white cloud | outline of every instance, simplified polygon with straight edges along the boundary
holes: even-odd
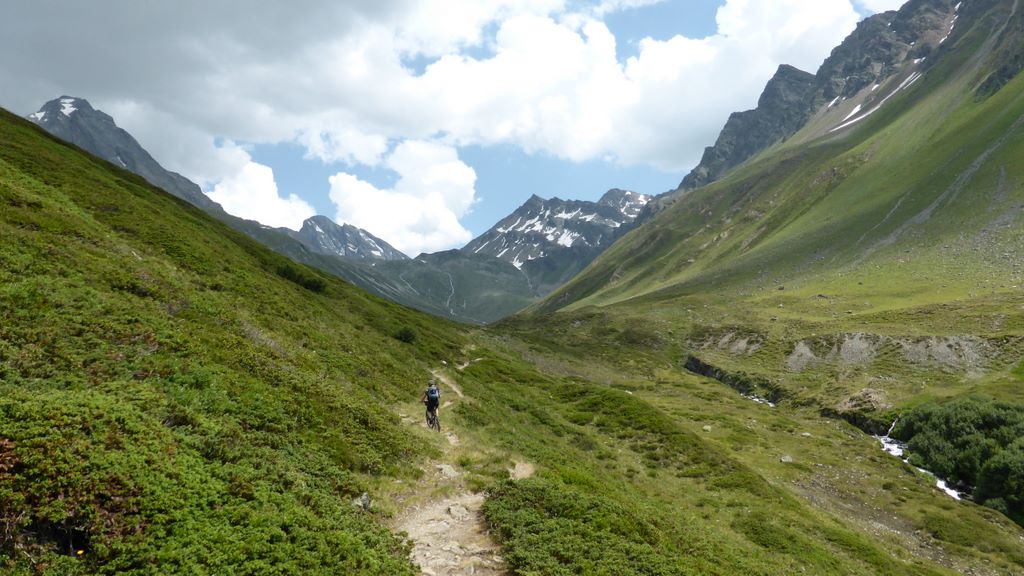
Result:
[[[290,228],[294,230],[301,228],[302,222],[315,214],[314,209],[306,202],[294,195],[284,198],[279,196],[272,168],[255,162],[249,161],[236,173],[220,181],[209,194],[210,198],[221,205],[229,213],[243,218],[255,220],[269,226]]]
[[[565,7],[565,0],[476,0],[469,2],[462,0],[421,0],[414,3],[396,28],[397,45],[403,53],[442,56],[466,46],[475,46],[484,42],[483,31],[489,23],[502,21],[510,17],[525,15],[546,15],[563,11]]]
[[[279,198],[271,175],[253,163],[245,149],[222,142],[268,143],[299,142],[311,158],[350,165],[385,166],[402,177],[393,189],[373,192],[339,176],[333,190],[349,203],[347,219],[409,251],[449,245],[466,235],[458,221],[473,198],[473,184],[450,184],[452,192],[430,196],[418,179],[436,161],[443,173],[461,165],[451,146],[505,144],[574,161],[606,159],[628,165],[645,164],[682,173],[696,163],[704,147],[713,142],[730,112],[753,107],[763,86],[781,62],[811,71],[853,27],[859,17],[854,5],[873,10],[894,7],[898,2],[882,0],[727,0],[717,13],[718,33],[702,39],[641,40],[638,54],[626,62],[617,61],[616,40],[601,19],[604,15],[657,2],[653,0],[479,0],[353,0],[345,3],[303,0],[300,7],[268,5],[237,19],[238,4],[181,0],[173,6],[124,0],[109,0],[118,18],[70,0],[42,0],[38,3],[14,3],[0,25],[0,100],[28,112],[60,92],[82,95],[109,112],[165,165],[230,198],[244,198],[243,181],[260,200],[237,204],[270,207],[246,212],[293,221],[309,207],[298,197]],[[371,197],[409,200],[444,221],[432,227],[406,213],[404,230],[362,202]],[[445,142],[449,155],[428,154],[424,141]],[[412,57],[433,62],[420,74],[407,64]],[[418,159],[405,163],[404,153]]]
[[[419,128],[426,133],[443,132],[457,145],[513,143],[530,152],[543,152],[574,161],[610,157],[623,164],[646,164],[681,172],[695,164],[704,146],[711,144],[731,112],[753,107],[762,88],[781,62],[814,71],[831,49],[853,29],[859,17],[848,0],[730,0],[717,12],[718,34],[698,40],[678,36],[665,40],[641,40],[638,55],[622,65],[616,58],[616,39],[602,22],[583,17],[559,20],[537,15],[515,16],[502,22],[496,34],[493,56],[482,59],[449,54],[428,67],[424,74],[411,80],[412,92],[430,105]]]
[[[471,240],[471,234],[458,221],[470,209],[475,197],[476,172],[459,160],[455,149],[441,144],[423,141],[406,141],[397,146],[384,163],[400,177],[392,189],[380,189],[348,173],[340,172],[330,178],[330,197],[337,207],[336,219],[370,231],[404,253],[414,256],[422,252],[431,252],[459,246]]]

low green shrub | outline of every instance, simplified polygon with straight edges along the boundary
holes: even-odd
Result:
[[[929,403],[921,405],[902,417],[892,432],[892,436],[907,442],[911,463],[928,469],[937,475],[963,487],[974,487],[973,497],[976,501],[999,510],[1019,523],[1024,524],[1024,405],[996,401],[985,397],[974,396],[943,403]]]

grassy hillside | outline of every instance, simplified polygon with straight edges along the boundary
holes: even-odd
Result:
[[[584,356],[538,345],[513,344],[505,353],[485,353],[460,375],[465,392],[477,400],[458,409],[458,422],[471,432],[462,433],[540,464],[540,474],[530,481],[499,484],[485,510],[506,545],[509,562],[526,574],[870,574],[935,573],[1024,574],[1023,531],[997,512],[966,502],[957,503],[934,488],[934,480],[882,452],[877,442],[844,421],[821,418],[815,411],[789,407],[773,408],[747,400],[719,382],[681,372],[676,365],[642,353],[619,361],[611,350],[594,350]],[[465,462],[470,470],[488,460],[482,458]],[[489,341],[491,351],[509,345]]]
[[[597,350],[584,366],[572,350],[541,354],[499,332],[473,332],[371,297],[334,278],[285,260],[139,179],[45,136],[36,128],[3,112],[0,121],[0,470],[0,565],[10,574],[415,574],[404,539],[383,527],[403,504],[395,494],[417,483],[445,441],[398,415],[418,412],[415,400],[428,371],[445,365],[467,394],[444,419],[463,438],[455,464],[471,486],[490,491],[484,511],[512,572],[523,574],[851,574],[945,574],[970,565],[983,574],[1022,572],[1018,530],[994,512],[945,500],[928,480],[882,457],[873,442],[844,424],[801,413],[765,413],[720,385],[667,368],[655,373]],[[877,529],[876,507],[893,507],[895,541]],[[511,482],[506,469],[515,460],[535,463],[536,476]],[[365,490],[374,502],[367,513],[351,504]],[[865,476],[859,484],[843,480],[850,468]],[[842,463],[852,453],[864,458],[852,468]],[[809,449],[799,431],[818,437]],[[780,449],[798,457],[782,463]]]
[[[696,372],[744,392],[770,398],[793,410],[809,409],[825,416],[840,416],[870,433],[882,434],[903,414],[893,434],[909,443],[911,462],[937,471],[980,501],[1020,520],[1019,488],[1024,479],[1024,454],[1008,432],[1024,415],[1021,393],[1024,388],[1024,177],[1024,77],[1004,73],[1019,58],[1024,16],[1016,1],[972,3],[957,22],[957,34],[929,54],[927,61],[910,63],[888,81],[835,108],[823,109],[800,133],[749,161],[723,180],[678,197],[653,220],[610,248],[592,266],[528,315],[504,324],[548,355],[599,357],[622,370],[638,370],[653,378],[652,366],[672,366],[674,372]],[[836,129],[857,104],[866,109],[885,100],[877,111],[849,127]],[[979,408],[953,400],[971,396]]]
[[[1008,44],[1019,41],[1020,12],[1009,13],[1015,2],[988,3],[989,12],[971,17],[974,24],[930,57],[926,69],[908,68],[880,89],[881,93],[920,71],[924,76],[888,100],[877,112],[851,127],[831,133],[824,129],[841,123],[845,111],[825,112],[791,140],[759,156],[724,180],[682,196],[651,223],[633,232],[536,311],[538,316],[560,310],[586,317],[595,307],[631,326],[639,322],[649,337],[682,343],[685,349],[723,367],[763,374],[782,386],[786,395],[835,407],[863,389],[881,389],[880,413],[932,397],[948,397],[979,388],[1001,397],[1019,392],[1018,366],[1024,329],[1020,290],[1024,282],[1024,176],[1017,161],[1024,153],[1024,78],[1016,77],[993,95],[978,92]]]
[[[415,574],[405,537],[386,528],[404,509],[435,496],[435,466],[442,458],[468,487],[488,493],[482,512],[512,574],[715,574],[1024,574],[1024,530],[1009,520],[1020,498],[997,492],[1015,484],[1016,433],[1024,344],[1019,257],[1024,186],[1013,160],[1021,156],[1024,85],[1019,77],[985,98],[975,92],[997,47],[984,18],[956,38],[948,57],[933,57],[927,75],[853,130],[821,135],[827,117],[719,183],[680,198],[653,222],[631,233],[542,311],[569,308],[554,315],[519,318],[496,329],[471,330],[371,297],[334,277],[285,259],[138,178],[48,137],[27,122],[0,112],[0,564],[10,574]],[[981,487],[992,509],[953,499],[937,489],[935,479],[882,452],[877,441],[834,413],[871,430],[910,410],[901,427],[919,465],[945,458],[958,475],[992,471]],[[431,370],[440,370],[462,388],[442,418],[459,442],[422,430],[416,398]],[[977,391],[1009,402],[931,403]],[[972,413],[973,428],[933,425],[950,414]],[[512,462],[529,462],[537,472],[530,478],[510,480]],[[780,401],[776,408],[739,396],[730,386]],[[977,441],[993,454],[963,451]],[[352,505],[366,491],[369,509]]]
[[[416,301],[409,304],[429,312],[436,310],[439,315],[453,318],[466,323],[483,324],[511,314],[526,307],[537,299],[527,277],[512,265],[495,258],[464,253],[455,250],[429,254],[423,254],[411,261],[391,262],[376,264],[375,269],[397,279],[416,291]]]
[[[288,261],[129,174],[43,135],[40,130],[4,112],[0,121],[0,463],[0,557],[6,573],[367,573],[388,574],[413,573],[400,540],[348,503],[374,477],[416,475],[415,459],[430,450],[414,440],[386,407],[398,399],[417,394],[428,367],[462,347],[464,337],[448,323],[373,298],[340,281]],[[415,333],[415,346],[392,337],[405,327]]]

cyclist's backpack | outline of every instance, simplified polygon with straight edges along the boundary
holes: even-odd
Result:
[[[427,397],[432,400],[438,400],[440,396],[440,392],[438,388],[434,387],[428,387],[427,392]]]

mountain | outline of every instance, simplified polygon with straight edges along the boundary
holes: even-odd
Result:
[[[578,277],[531,312],[488,327],[466,327],[385,301],[331,275],[286,258],[248,236],[263,234],[303,257],[377,283],[394,277],[383,269],[422,267],[424,300],[459,311],[458,268],[476,257],[498,284],[526,274],[507,261],[454,251],[409,260],[369,261],[318,254],[291,237],[257,225],[245,234],[137,176],[0,110],[0,525],[0,566],[9,574],[413,574],[452,571],[528,574],[789,574],[922,576],[1023,574],[1024,368],[1024,78],[1012,72],[1024,47],[1018,2],[978,1],[949,8],[925,62],[906,61],[889,78],[829,107],[827,101],[795,132],[707,185],[681,194],[606,250]],[[443,386],[442,435],[425,429],[418,397],[430,377]]]
[[[151,183],[207,211],[222,211],[221,207],[206,196],[199,186],[179,174],[166,170],[126,131],[118,127],[110,116],[93,108],[86,99],[63,96],[45,103],[37,112],[28,115],[29,119],[57,137],[72,143],[95,155],[141,176]]]
[[[614,189],[609,191],[597,202],[557,199],[545,200],[533,194],[523,205],[465,246],[462,251],[490,255],[511,263],[521,270],[526,262],[550,256],[565,248],[580,247],[600,250],[611,244],[622,226],[633,221],[651,197],[633,192]]]
[[[349,225],[339,225],[323,215],[306,219],[299,231],[270,227],[228,214],[204,194],[198,185],[160,166],[129,133],[118,127],[110,116],[93,108],[85,99],[64,96],[49,102],[27,118],[52,134],[118,166],[144,177],[147,181],[200,208],[235,229],[293,260],[327,271],[382,297],[426,312],[474,324],[486,324],[525,308],[579,272],[634,220],[649,197],[632,192],[611,190],[598,202],[531,199],[512,216],[534,217],[533,208],[539,206],[536,223],[543,221],[539,229],[498,232],[499,225],[471,243],[474,248],[411,259],[368,231]],[[493,250],[497,245],[521,245],[507,251]],[[489,242],[491,247],[475,248],[481,243]]]
[[[287,229],[280,230],[297,240],[314,252],[319,254],[366,260],[378,260],[382,261],[407,260],[408,256],[366,231],[348,224],[339,225],[327,217],[319,215],[306,219],[298,232]]]
[[[274,233],[258,223],[227,215],[220,205],[209,199],[199,186],[179,174],[166,170],[126,131],[118,127],[112,117],[101,111],[94,109],[86,99],[64,96],[45,103],[40,110],[29,115],[29,119],[50,133],[83,149],[94,155],[141,176],[149,182],[217,217],[249,235],[265,238]],[[367,232],[349,225],[339,226],[325,216],[316,216],[306,220],[299,232],[279,228],[280,233],[291,237],[316,254],[339,256],[358,259],[381,260],[403,259],[408,258],[383,241]]]
[[[415,262],[385,242],[366,231],[349,225],[338,225],[325,216],[315,216],[306,220],[299,231],[270,227],[228,214],[202,192],[199,186],[159,165],[130,134],[118,127],[110,116],[93,108],[85,99],[64,96],[48,102],[27,118],[52,134],[98,157],[141,176],[151,183],[190,203],[231,227],[295,261],[329,272],[379,296],[433,314],[476,324],[490,322],[516,311],[535,301],[537,296],[525,281],[521,272],[511,265],[485,256],[468,256],[454,268],[450,258],[426,258]],[[476,287],[494,280],[494,288],[476,291]],[[453,278],[460,281],[454,293],[449,285]],[[432,267],[434,262],[445,263],[439,268]],[[390,266],[376,267],[379,262]]]
[[[428,254],[422,254],[411,260],[389,262],[376,265],[374,269],[392,279],[397,279],[397,284],[414,292],[416,307],[447,317],[474,324],[485,324],[507,316],[525,308],[536,301],[538,297],[525,274],[508,262],[485,255],[467,254],[457,249]]]
[[[916,467],[930,470],[972,499],[1024,523],[1024,500],[1018,497],[1024,453],[997,424],[1024,420],[1024,295],[1024,121],[1024,76],[1013,73],[1024,57],[1024,6],[1013,0],[961,2],[918,0],[861,26],[833,55],[812,100],[821,103],[794,133],[735,167],[718,180],[676,196],[670,205],[605,251],[587,269],[531,311],[506,323],[525,337],[564,350],[564,341],[552,342],[551,333],[572,333],[572,351],[586,356],[622,354],[624,363],[675,367],[716,380],[763,401],[815,410],[826,417],[843,419],[868,433],[908,442],[898,450]],[[876,71],[863,77],[838,62],[862,57]],[[991,448],[983,454],[970,451],[983,443]],[[894,56],[873,60],[879,50]]]
[[[941,47],[943,37],[956,16],[953,3],[916,0],[907,3],[900,10],[879,13],[862,20],[853,32],[829,56],[814,75],[783,64],[766,86],[755,109],[731,114],[714,145],[706,148],[700,163],[681,181],[680,190],[691,190],[717,180],[730,170],[765,149],[790,137],[805,125],[809,119],[827,103],[829,109],[855,96],[866,88],[879,85],[903,69],[909,61],[924,60],[935,50]]]
[[[651,197],[631,191],[611,189],[596,202],[576,200],[543,199],[534,194],[522,205],[490,229],[473,240],[461,250],[466,254],[489,255],[512,264],[528,277],[535,292],[542,296],[564,283],[581,270],[595,257],[614,242],[638,216]]]
[[[752,403],[719,382],[683,371],[676,336],[653,337],[671,315],[624,327],[611,317],[556,318],[528,341],[503,327],[471,328],[393,304],[326,273],[290,260],[137,176],[47,134],[38,127],[0,109],[0,438],[0,566],[10,575],[348,574],[397,576],[450,571],[532,574],[789,574],[923,576],[1024,573],[1020,529],[996,511],[954,500],[934,487],[935,480],[881,451],[877,441],[841,421],[797,405]],[[444,392],[443,435],[425,429],[418,399],[428,379],[437,377]]]

